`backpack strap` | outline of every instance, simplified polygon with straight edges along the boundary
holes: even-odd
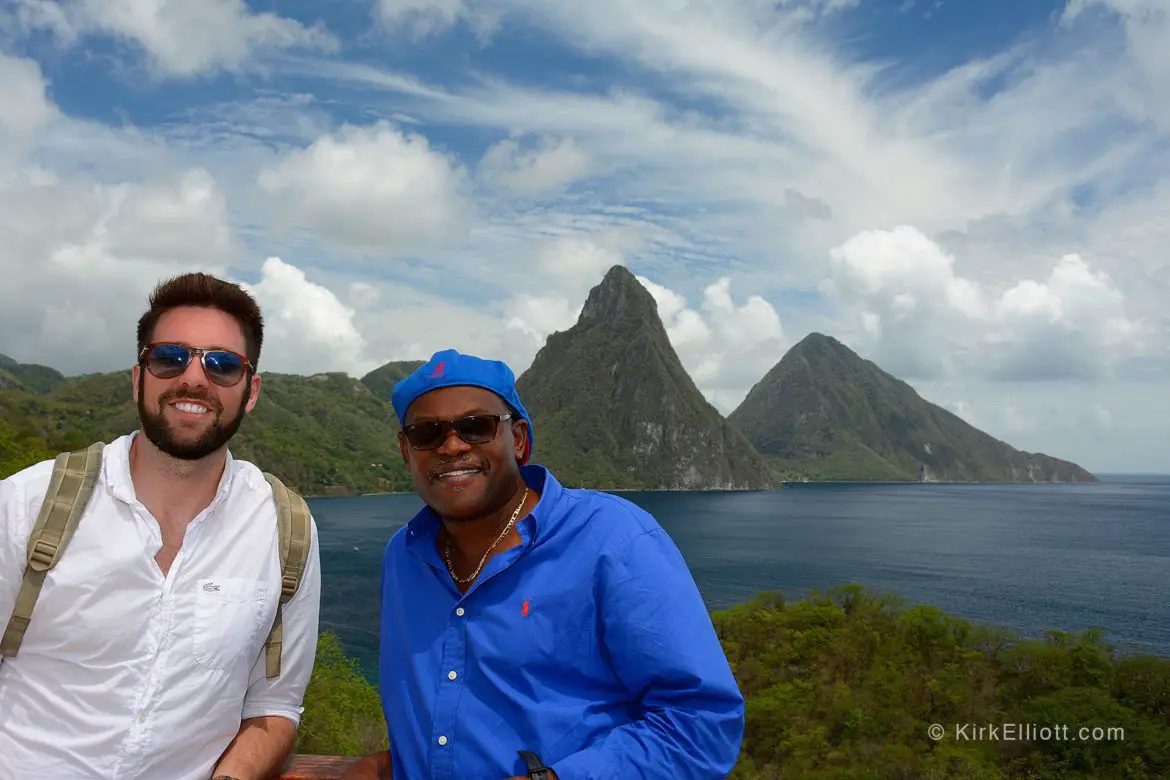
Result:
[[[0,644],[0,655],[12,657],[17,655],[48,571],[56,564],[72,537],[90,497],[102,464],[103,442],[97,442],[82,450],[60,454],[56,457],[51,479],[40,512],[29,537],[26,568],[14,609]]]
[[[274,474],[263,472],[272,489],[277,510],[279,554],[282,572],[281,594],[274,622],[266,642],[266,676],[270,679],[279,676],[283,634],[282,608],[295,594],[299,587],[310,549],[310,512],[306,502],[301,496],[288,488]]]

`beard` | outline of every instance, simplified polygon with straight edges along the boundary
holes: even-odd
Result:
[[[159,412],[152,412],[146,408],[143,392],[139,392],[138,409],[142,431],[151,442],[162,452],[177,459],[189,461],[199,460],[217,451],[232,439],[242,423],[251,387],[246,390],[235,417],[224,421],[220,404],[213,399],[195,392],[173,391],[160,396],[158,400]],[[165,418],[165,409],[170,402],[180,399],[194,401],[207,405],[215,416],[211,424],[201,436],[194,440],[181,440],[176,431]]]

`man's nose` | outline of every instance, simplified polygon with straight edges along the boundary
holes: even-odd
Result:
[[[453,427],[446,429],[443,442],[439,448],[440,452],[445,455],[456,455],[464,453],[470,450],[470,446],[460,437]]]
[[[201,360],[201,356],[193,355],[191,361],[178,378],[188,385],[204,387],[209,387],[210,383]]]

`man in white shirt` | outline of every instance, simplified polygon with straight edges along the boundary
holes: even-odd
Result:
[[[282,583],[274,492],[257,466],[231,458],[227,444],[259,398],[260,378],[255,371],[262,340],[262,319],[255,301],[242,288],[203,274],[187,274],[158,286],[138,327],[138,361],[131,374],[142,429],[105,446],[93,494],[70,542],[46,577],[17,655],[0,659],[0,778],[187,780],[270,778],[283,764],[293,747],[316,651],[320,586],[317,532],[310,516],[309,552],[299,589],[281,608],[282,642],[278,676],[266,673],[266,640],[276,618]],[[24,576],[29,535],[50,482],[53,463],[46,460],[0,482],[0,631],[9,620]]]

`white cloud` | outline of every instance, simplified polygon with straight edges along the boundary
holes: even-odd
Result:
[[[60,177],[34,170],[0,180],[0,233],[5,236],[0,252],[0,333],[6,334],[4,351],[18,358],[54,364],[68,371],[108,370],[133,363],[134,323],[146,306],[147,293],[161,278],[196,269],[224,275],[236,252],[227,223],[223,199],[205,173],[196,169],[178,177],[139,184],[101,185],[77,176]]]
[[[1170,37],[1170,8],[1161,0],[1069,0],[1061,20],[1070,27],[1080,21],[1101,27],[1098,19],[1081,19],[1092,11],[1102,11],[1120,21],[1132,59],[1122,65],[1127,71],[1126,93],[1118,96],[1127,108],[1139,116],[1148,117],[1160,123],[1163,130],[1170,130],[1170,87],[1165,76],[1170,70],[1170,51],[1165,44]]]
[[[934,379],[961,374],[999,379],[1094,379],[1107,375],[1118,362],[1143,351],[1143,327],[1127,314],[1125,298],[1108,274],[1092,270],[1080,256],[1066,254],[1052,269],[1046,280],[1022,279],[998,293],[957,275],[953,258],[915,228],[902,226],[890,231],[874,230],[860,233],[832,251],[831,279],[825,286],[853,315],[878,362],[894,373],[912,377]]]
[[[230,228],[226,201],[209,174],[202,169],[194,169],[163,183],[116,187],[111,192],[115,212],[103,231],[109,252],[116,257],[149,258],[170,258],[195,265],[206,261],[227,262],[238,257],[240,251]]]
[[[350,298],[354,305],[363,308],[368,308],[377,304],[381,298],[381,293],[374,285],[364,282],[355,282],[350,285]]]
[[[274,256],[264,262],[259,283],[246,286],[255,296],[265,315],[265,345],[262,363],[274,366],[278,371],[308,374],[326,372],[343,371],[359,377],[380,365],[381,361],[370,359],[366,354],[366,344],[354,321],[355,310],[345,305],[328,288],[309,280],[303,271]]]
[[[440,33],[460,21],[467,22],[482,40],[488,38],[497,28],[501,12],[490,7],[474,8],[471,0],[376,0],[374,7],[375,18],[385,27],[394,30],[403,29],[417,39]]]
[[[259,53],[302,47],[333,52],[337,49],[337,40],[320,26],[307,27],[294,20],[271,13],[252,13],[243,0],[200,0],[196,3],[185,0],[17,0],[22,19],[27,26],[50,28],[62,42],[69,44],[91,34],[100,33],[133,43],[146,53],[152,70],[158,75],[185,78],[209,75],[221,69],[237,71],[250,64]]]
[[[503,307],[508,312],[505,326],[508,330],[520,332],[529,338],[536,349],[542,346],[549,335],[569,329],[575,324],[582,310],[581,304],[574,306],[567,298],[558,296],[522,295],[512,300]]]
[[[689,374],[710,402],[727,415],[743,400],[749,388],[778,362],[788,346],[779,315],[771,305],[758,295],[749,295],[743,304],[736,305],[731,293],[731,278],[723,277],[705,287],[702,301],[697,309],[689,307],[685,297],[641,275],[637,279],[652,293],[672,344]]]
[[[815,284],[823,271],[825,252],[846,237],[874,226],[907,223],[934,235],[963,230],[977,220],[1004,216],[1046,225],[1049,247],[1082,234],[1085,219],[1067,207],[1070,189],[1088,185],[1122,186],[1135,171],[1170,170],[1160,139],[1125,105],[1144,94],[1131,75],[1147,59],[1133,47],[1102,42],[1088,23],[1044,36],[1025,36],[1013,49],[930,76],[896,63],[883,67],[858,62],[846,46],[835,45],[805,12],[817,4],[644,2],[634,7],[612,0],[577,5],[517,0],[505,6],[478,2],[473,8],[506,7],[516,23],[536,24],[587,56],[612,55],[636,73],[667,81],[682,105],[711,104],[712,109],[683,109],[641,91],[639,77],[611,84],[606,91],[536,88],[480,77],[473,86],[448,91],[363,68],[334,68],[328,75],[390,90],[405,98],[411,114],[438,122],[573,139],[588,152],[599,190],[606,183],[624,199],[689,210],[692,240],[721,254],[760,262],[780,251],[801,261],[767,266],[768,281],[779,286]],[[812,204],[827,220],[811,220],[799,204]]]
[[[279,162],[261,172],[257,180],[262,189],[280,201],[287,224],[311,228],[340,243],[354,247],[388,252],[407,251],[423,246],[443,245],[463,232],[468,208],[461,193],[465,177],[463,170],[448,157],[432,148],[424,136],[402,133],[386,122],[367,127],[346,126],[337,132],[317,139],[310,147],[287,152]]]
[[[551,281],[555,288],[562,290],[570,297],[584,299],[585,292],[600,281],[608,269],[615,265],[624,264],[624,249],[628,248],[629,237],[619,232],[614,232],[586,237],[565,237],[543,244],[535,255],[535,270]]]
[[[411,283],[385,282],[370,282],[378,291],[378,305],[357,309],[353,322],[366,341],[367,354],[377,356],[379,361],[427,359],[436,351],[449,348],[505,361],[519,374],[529,365],[540,345],[537,340],[515,327],[509,327],[509,319],[521,311],[513,305],[480,305],[461,303],[428,292]],[[539,304],[534,304],[534,321],[539,328]]]
[[[618,232],[588,236],[564,236],[541,243],[516,278],[522,287],[496,306],[507,332],[523,337],[517,353],[526,364],[552,333],[566,330],[576,324],[589,289],[598,283],[611,266],[624,264],[623,249],[632,245],[629,236]]]
[[[9,146],[22,147],[33,139],[50,122],[58,115],[56,109],[46,96],[47,83],[39,64],[35,60],[11,57],[0,53],[0,148]]]
[[[513,138],[503,140],[490,147],[481,160],[479,170],[480,179],[490,185],[499,185],[522,194],[530,194],[558,188],[583,178],[588,172],[589,163],[587,155],[576,145],[570,136],[559,140],[544,137],[534,148],[522,149],[520,141]]]

